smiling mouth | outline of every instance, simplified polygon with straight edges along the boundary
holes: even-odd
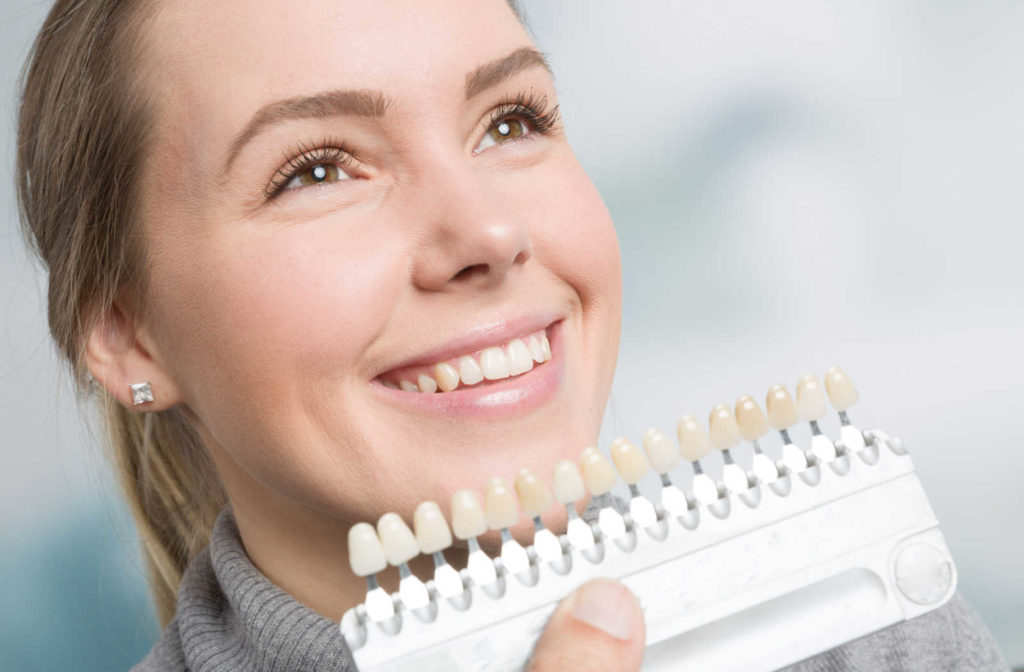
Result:
[[[552,356],[547,329],[541,329],[510,340],[443,360],[431,365],[411,366],[392,370],[378,376],[378,380],[386,387],[412,393],[444,393],[466,388],[485,385],[489,382],[502,380],[522,375],[551,360]]]

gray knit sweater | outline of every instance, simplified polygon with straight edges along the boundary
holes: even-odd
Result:
[[[263,672],[354,671],[354,665],[336,624],[296,601],[265,577],[247,558],[234,519],[228,507],[216,521],[209,546],[186,569],[179,592],[176,615],[150,653],[132,672],[162,672],[186,670],[193,672],[259,671]],[[981,672],[1009,670],[994,640],[976,613],[957,595],[951,602],[936,611],[878,632],[788,668],[789,672],[887,671],[891,670]]]

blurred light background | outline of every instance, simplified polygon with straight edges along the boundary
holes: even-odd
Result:
[[[906,439],[960,568],[960,589],[983,616],[1015,666],[1024,666],[1023,445],[1019,419],[1024,408],[1024,287],[1020,261],[1024,233],[1024,4],[1010,0],[825,3],[799,0],[720,2],[524,1],[535,38],[554,64],[566,129],[582,162],[606,200],[620,232],[624,269],[623,337],[619,366],[604,433],[638,436],[648,424],[670,429],[684,411],[704,415],[713,403],[749,393],[761,400],[767,387],[841,362],[861,390],[862,401],[850,414],[861,426],[879,426]],[[137,541],[95,437],[89,432],[56,360],[45,325],[45,282],[18,239],[12,174],[17,73],[50,3],[6,0],[0,10],[0,61],[3,162],[0,197],[6,218],[0,254],[0,601],[0,671],[126,669],[143,656],[158,634],[147,600]]]

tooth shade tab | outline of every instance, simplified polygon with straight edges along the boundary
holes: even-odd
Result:
[[[414,535],[402,518],[397,513],[385,513],[378,521],[377,530],[384,552],[390,565],[397,566],[407,562],[418,555],[421,551]]]
[[[620,475],[625,483],[629,485],[636,485],[650,469],[650,465],[644,452],[633,445],[628,439],[620,437],[613,442],[610,451],[612,459]]]
[[[483,508],[477,495],[471,490],[460,490],[453,493],[451,503],[451,525],[454,535],[461,540],[471,539],[484,534],[488,528]]]
[[[361,522],[351,527],[348,534],[348,550],[350,565],[354,574],[360,577],[370,576],[386,569],[388,565],[387,559],[376,530],[369,523]]]
[[[709,435],[711,443],[717,450],[728,450],[736,446],[740,442],[739,429],[732,409],[726,403],[719,403],[714,406],[711,412],[709,420]]]
[[[413,521],[416,539],[421,552],[425,554],[432,554],[449,547],[452,543],[451,531],[438,504],[431,501],[425,501],[418,505],[414,512]]]
[[[485,491],[485,503],[484,510],[488,528],[497,530],[514,526],[519,518],[516,499],[513,491],[504,479],[495,477],[487,485]]]
[[[588,447],[582,452],[580,461],[583,477],[587,487],[593,495],[597,496],[609,492],[618,480],[615,469],[605,456],[595,447]]]
[[[735,414],[741,437],[747,441],[755,441],[769,432],[769,427],[767,418],[753,397],[749,395],[743,395],[738,398],[735,408]]]
[[[554,501],[550,490],[547,485],[527,468],[523,468],[516,477],[514,481],[514,486],[523,514],[532,519],[539,516],[550,508]]]
[[[843,412],[855,404],[859,398],[858,392],[850,379],[842,368],[838,366],[832,366],[825,375],[825,384],[830,403],[835,410]]]
[[[799,379],[796,390],[796,401],[797,409],[800,419],[807,422],[820,420],[825,417],[827,411],[824,391],[818,378],[812,374],[806,374]]]
[[[690,462],[695,462],[707,456],[711,450],[708,436],[702,425],[692,415],[684,415],[679,421],[677,427],[677,434],[682,457]]]
[[[680,450],[676,443],[670,440],[657,428],[649,428],[644,432],[643,439],[644,448],[652,468],[659,474],[664,474],[668,472],[678,463],[681,458]]]
[[[562,460],[555,465],[553,473],[553,487],[556,499],[563,504],[570,504],[585,498],[585,489],[582,477],[578,468],[572,461]]]
[[[776,430],[785,430],[796,424],[799,420],[796,405],[786,387],[781,384],[774,384],[769,388],[766,398],[766,405],[768,420],[772,428]]]

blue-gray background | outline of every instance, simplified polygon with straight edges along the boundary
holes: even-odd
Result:
[[[711,404],[748,391],[761,400],[768,385],[841,362],[862,391],[853,419],[900,434],[908,442],[959,565],[961,590],[984,616],[1014,665],[1024,665],[1023,429],[1024,282],[1020,272],[1024,216],[1024,4],[1010,0],[825,3],[809,0],[631,3],[588,0],[525,3],[537,42],[553,61],[567,130],[581,160],[603,195],[620,232],[624,269],[624,327],[620,360],[605,432],[637,436],[648,423],[669,429],[683,411],[704,415]],[[88,429],[58,366],[45,328],[44,280],[18,240],[12,181],[16,76],[49,3],[5,0],[0,11],[0,113],[3,119],[0,205],[5,216],[0,256],[0,671],[126,669],[146,652],[157,634],[149,609],[134,530],[120,502],[96,435]]]

